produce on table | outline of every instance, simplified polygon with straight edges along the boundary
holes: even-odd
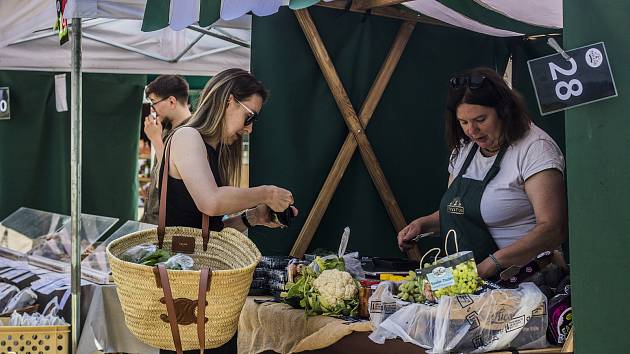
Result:
[[[344,305],[344,301],[354,299],[356,296],[358,291],[358,287],[349,273],[335,269],[326,269],[313,282],[313,288],[320,293],[320,303],[324,308],[333,309],[341,305]]]
[[[435,301],[445,295],[451,296],[470,294],[474,293],[481,286],[481,279],[478,277],[476,265],[472,252],[467,251],[454,254],[443,258],[431,264],[425,264],[423,268],[418,272],[422,277],[422,284],[423,294],[428,301]]]
[[[470,260],[463,263],[457,264],[453,270],[454,285],[439,289],[434,292],[437,299],[445,295],[453,296],[458,295],[471,294],[475,292],[479,286],[481,280],[478,276],[476,266],[474,260]]]
[[[403,283],[399,285],[397,295],[401,300],[418,303],[424,302],[425,298],[423,294],[421,285],[422,279],[417,278],[415,272],[409,270],[409,275],[404,279],[406,279]]]
[[[323,260],[318,256],[314,262],[319,270],[314,270],[312,266],[302,267],[300,272],[295,278],[295,282],[287,282],[286,287],[287,291],[281,293],[281,297],[288,303],[296,307],[304,308],[307,315],[324,315],[336,317],[345,316],[357,316],[359,303],[358,294],[358,284],[345,269],[343,259],[339,258]]]

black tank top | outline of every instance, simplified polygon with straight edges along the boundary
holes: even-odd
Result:
[[[184,226],[197,228],[201,228],[202,224],[202,215],[195,204],[193,199],[186,187],[183,180],[168,176],[167,189],[166,226]],[[218,154],[213,147],[204,142],[206,146],[208,161],[216,183],[218,187],[223,186],[218,166]],[[223,228],[222,216],[210,216],[209,222],[210,231],[221,231]],[[160,178],[162,175],[163,165],[160,171]]]

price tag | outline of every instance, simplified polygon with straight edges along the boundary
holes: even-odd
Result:
[[[603,42],[593,44],[566,51],[571,59],[567,60],[560,54],[555,54],[527,61],[536,94],[541,114],[545,115],[617,96],[616,88]]]
[[[10,119],[10,101],[9,88],[7,87],[0,87],[0,120],[3,119]]]
[[[427,280],[429,281],[431,289],[433,291],[450,286],[455,284],[453,273],[453,269],[450,267],[437,267],[427,274]]]

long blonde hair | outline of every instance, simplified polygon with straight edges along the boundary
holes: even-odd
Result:
[[[261,82],[248,72],[241,69],[234,68],[225,70],[214,76],[205,86],[200,96],[198,106],[190,120],[186,125],[192,127],[198,131],[204,140],[215,140],[219,142],[218,149],[219,160],[218,164],[221,181],[225,184],[236,186],[240,184],[242,149],[242,139],[239,135],[239,139],[230,145],[224,143],[224,134],[226,130],[225,114],[230,93],[240,102],[255,94],[260,95],[264,103],[267,97],[267,92]]]

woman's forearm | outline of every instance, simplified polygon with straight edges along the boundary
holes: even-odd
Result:
[[[495,256],[500,263],[505,267],[513,265],[523,266],[532,260],[538,255],[546,251],[550,251],[558,248],[566,240],[566,229],[560,221],[556,223],[542,223],[538,224],[524,237],[507,247],[495,252]]]
[[[440,231],[440,223],[439,210],[438,210],[433,213],[429,215],[424,216],[425,221],[427,226],[427,232],[435,232],[439,233]]]
[[[196,205],[200,211],[208,215],[213,216],[228,215],[250,208],[254,207],[259,204],[267,204],[269,195],[267,186],[261,186],[249,188],[243,188],[227,186],[220,187],[213,193],[211,197],[203,199],[201,205]]]

